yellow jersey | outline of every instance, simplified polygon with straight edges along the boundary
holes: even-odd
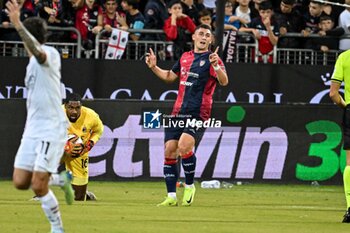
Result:
[[[97,113],[93,110],[87,107],[82,106],[80,116],[75,123],[69,121],[68,134],[74,134],[78,136],[82,139],[84,146],[91,139],[95,145],[100,138],[103,132],[104,126]],[[77,185],[84,185],[88,183],[88,162],[89,164],[88,151],[78,157],[74,157],[64,154],[63,160],[65,163],[66,170],[71,171],[73,176],[72,184]],[[63,106],[65,114],[67,112]]]

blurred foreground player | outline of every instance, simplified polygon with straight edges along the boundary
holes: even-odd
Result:
[[[224,86],[228,84],[228,78],[223,63],[217,53],[218,47],[213,54],[209,49],[213,35],[210,26],[202,24],[196,28],[192,38],[194,45],[194,50],[183,53],[181,57],[175,64],[171,70],[164,70],[157,66],[156,56],[151,48],[146,57],[146,63],[151,70],[162,80],[166,82],[173,82],[179,77],[179,86],[178,95],[171,115],[174,116],[174,120],[194,120],[204,121],[209,119],[211,112],[212,102],[212,98],[217,82]],[[182,160],[182,165],[185,175],[185,188],[182,203],[183,206],[189,206],[193,203],[195,192],[194,179],[196,162],[196,158],[193,151],[198,130],[196,127],[174,127],[165,129],[165,147],[164,174],[168,195],[166,199],[157,206],[177,206],[176,187],[176,183],[178,179],[177,162],[177,155],[181,156]],[[180,115],[188,117],[185,119],[177,119]]]
[[[60,81],[61,77],[60,70],[61,66],[60,55],[55,48],[43,45],[46,40],[47,30],[47,26],[44,20],[36,17],[28,18],[22,23],[19,18],[20,14],[19,6],[15,0],[11,0],[6,3],[9,18],[24,43],[27,52],[30,58],[26,73],[25,84],[28,92],[27,101],[27,116],[26,123],[20,146],[17,152],[14,165],[13,182],[17,189],[26,189],[31,188],[39,199],[43,210],[51,226],[51,233],[60,233],[64,232],[61,215],[58,202],[54,194],[49,188],[48,184],[51,174],[56,172],[60,160],[62,156],[66,139],[66,133],[67,121],[61,107],[61,102]],[[72,204],[73,198],[70,183],[67,181],[63,188],[66,194],[66,200],[68,204]]]
[[[344,170],[343,175],[344,188],[347,206],[347,210],[345,214],[343,219],[343,223],[350,223],[350,104],[350,49],[345,52],[341,53],[337,59],[331,80],[330,97],[332,101],[344,110],[342,126],[343,126],[343,138],[344,142],[343,144],[343,148],[346,152],[346,166]],[[343,81],[345,85],[345,101],[342,97],[339,92],[340,86]]]

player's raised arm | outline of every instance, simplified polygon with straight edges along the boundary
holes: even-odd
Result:
[[[225,71],[220,67],[219,62],[218,49],[220,47],[217,47],[214,53],[210,54],[209,59],[210,62],[217,75],[217,79],[220,85],[225,86],[228,84],[228,77]]]
[[[11,22],[17,31],[19,35],[24,43],[26,49],[30,56],[34,55],[37,60],[40,64],[43,64],[46,60],[46,54],[42,48],[41,49],[41,45],[38,41],[26,28],[22,23],[20,20],[20,9],[18,4],[16,0],[9,0],[6,4],[7,9],[8,11],[8,15]],[[43,44],[46,41],[42,41]]]
[[[177,76],[173,71],[169,70],[164,70],[157,66],[157,60],[156,56],[151,48],[150,47],[149,53],[146,54],[146,58],[145,61],[149,68],[162,80],[169,83],[175,81],[177,78]]]

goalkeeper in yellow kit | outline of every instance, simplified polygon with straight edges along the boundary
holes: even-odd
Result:
[[[62,160],[65,164],[66,170],[71,171],[73,177],[71,182],[75,193],[75,201],[82,201],[92,199],[94,201],[95,197],[91,192],[87,192],[87,187],[89,175],[88,170],[89,158],[88,153],[100,138],[103,132],[104,126],[97,113],[93,110],[87,107],[82,106],[81,98],[78,94],[72,93],[67,96],[64,106],[64,110],[69,121],[70,125],[68,129],[68,135],[77,135],[67,142]]]

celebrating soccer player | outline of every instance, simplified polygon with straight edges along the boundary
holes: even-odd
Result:
[[[228,85],[228,79],[224,65],[217,53],[218,47],[213,54],[209,49],[212,42],[213,35],[210,26],[202,24],[196,28],[192,38],[195,48],[191,51],[183,53],[181,57],[175,64],[171,70],[165,70],[157,66],[157,60],[152,48],[146,56],[146,63],[151,70],[162,80],[166,82],[174,82],[179,76],[179,86],[178,95],[172,113],[175,119],[180,118],[184,116],[190,120],[194,119],[202,121],[208,120],[211,114],[212,98],[217,82],[223,86]],[[194,180],[196,161],[196,157],[193,151],[199,128],[188,126],[186,127],[174,127],[165,129],[165,147],[164,174],[168,195],[166,199],[157,206],[177,206],[176,189],[176,184],[178,177],[177,155],[181,156],[182,160],[182,165],[185,175],[185,189],[182,204],[184,206],[189,206],[193,203],[195,192]]]

